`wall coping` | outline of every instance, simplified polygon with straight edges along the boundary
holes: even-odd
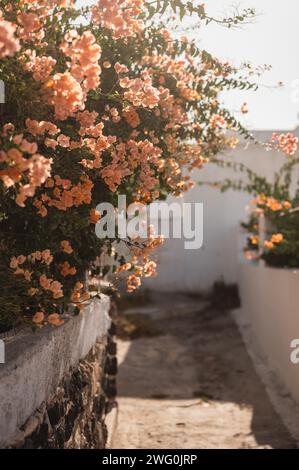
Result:
[[[65,324],[59,327],[47,326],[34,333],[29,328],[24,330],[15,336],[4,339],[5,345],[5,364],[0,364],[0,447],[9,446],[16,436],[16,432],[37,409],[44,402],[51,398],[56,391],[64,376],[69,373],[70,368],[76,366],[80,360],[86,357],[96,342],[105,337],[111,325],[111,320],[109,316],[110,300],[108,296],[101,294],[100,298],[92,299],[78,316],[65,318]]]

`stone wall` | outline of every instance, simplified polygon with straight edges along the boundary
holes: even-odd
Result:
[[[0,398],[1,402],[0,419],[0,447],[28,448],[103,448],[107,445],[108,433],[106,423],[109,413],[115,413],[116,382],[117,362],[116,357],[115,326],[110,317],[111,307],[109,298],[103,295],[101,300],[95,300],[77,317],[69,319],[63,326],[58,328],[46,327],[36,334],[29,332],[6,343],[6,364],[0,366]]]

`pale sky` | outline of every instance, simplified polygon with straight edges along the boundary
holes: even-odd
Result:
[[[293,130],[299,123],[299,53],[298,49],[299,37],[299,0],[247,0],[238,2],[239,7],[255,7],[259,14],[253,23],[242,27],[242,29],[232,30],[213,24],[200,28],[196,34],[198,44],[221,59],[227,59],[237,64],[245,61],[257,65],[267,64],[272,66],[272,70],[264,75],[259,81],[263,85],[259,92],[231,92],[222,98],[232,110],[239,110],[242,103],[246,101],[249,105],[250,113],[243,118],[243,122],[252,129],[284,129]],[[217,16],[230,11],[230,7],[237,4],[235,0],[205,0],[207,14]],[[271,87],[277,85],[280,80],[285,84],[284,88],[276,89]],[[91,0],[80,0],[79,3],[84,5],[95,2]]]
[[[198,34],[199,43],[210,52],[221,58],[228,59],[235,63],[247,61],[257,65],[272,64],[272,70],[264,75],[259,81],[267,87],[261,87],[260,91],[254,93],[250,92],[245,96],[244,92],[230,93],[226,98],[226,102],[234,109],[238,109],[241,102],[248,101],[250,112],[245,119],[245,123],[254,129],[292,129],[299,124],[299,55],[298,47],[299,39],[299,0],[246,0],[247,3],[239,2],[240,7],[254,7],[259,13],[253,24],[249,24],[238,30],[228,30],[213,24],[201,29]],[[206,0],[206,11],[215,15],[228,11],[234,0]],[[268,89],[267,85],[276,85],[280,80],[286,86],[282,89]]]

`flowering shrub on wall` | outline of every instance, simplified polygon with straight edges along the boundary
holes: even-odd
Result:
[[[214,162],[222,167],[231,168],[243,178],[237,179],[226,179],[216,184],[223,191],[230,189],[246,192],[254,196],[249,206],[250,212],[248,221],[241,224],[248,234],[246,245],[243,250],[247,259],[252,260],[263,259],[269,266],[299,268],[299,189],[298,185],[299,179],[298,166],[299,162],[298,151],[298,138],[291,133],[285,133],[278,135],[274,133],[266,148],[278,150],[284,154],[286,160],[274,175],[272,181],[260,175],[242,163],[231,162],[216,158]]]
[[[244,223],[243,226],[249,233],[247,244],[244,251],[247,258],[252,259],[264,259],[267,265],[276,267],[295,268],[299,268],[299,200],[298,177],[298,165],[299,161],[298,157],[294,156],[276,173],[273,184],[257,177],[255,184],[255,197],[252,201],[251,206],[252,210],[248,223]],[[265,218],[265,233],[260,234],[259,225],[259,219],[261,215]]]
[[[141,277],[155,274],[155,263],[150,258],[151,253],[162,241],[150,234],[148,240],[138,245],[128,240],[130,251],[128,260],[113,250],[111,241],[97,239],[94,228],[99,218],[96,207],[102,201],[115,203],[119,194],[125,194],[129,203],[137,201],[147,204],[170,193],[179,195],[193,185],[189,177],[183,177],[182,168],[199,168],[208,159],[233,141],[224,135],[227,131],[248,134],[217,98],[222,90],[234,88],[246,89],[256,87],[246,77],[246,70],[238,70],[229,64],[222,63],[187,39],[171,33],[176,24],[176,17],[192,16],[200,22],[208,23],[215,20],[208,16],[202,4],[177,0],[150,1],[140,0],[99,0],[89,7],[81,7],[71,0],[0,0],[0,73],[6,89],[6,101],[1,105],[0,156],[0,284],[0,322],[10,326],[24,318],[39,325],[45,321],[59,325],[62,321],[59,315],[71,303],[77,310],[88,297],[84,282],[86,271],[105,274],[109,268],[96,263],[103,251],[114,257],[117,266],[112,270],[128,273],[128,289],[132,291],[139,286]],[[221,21],[229,27],[254,15],[251,9]]]

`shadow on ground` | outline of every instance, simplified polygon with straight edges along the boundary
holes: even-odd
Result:
[[[216,310],[200,298],[193,298],[177,295],[155,295],[145,305],[126,310],[126,317],[135,316],[135,324],[140,315],[142,327],[137,327],[145,336],[132,340],[119,340],[119,371],[118,386],[120,410],[118,427],[113,442],[113,448],[198,448],[294,448],[295,444],[270,402],[265,390],[253,367],[238,330],[229,313],[220,309]]]

